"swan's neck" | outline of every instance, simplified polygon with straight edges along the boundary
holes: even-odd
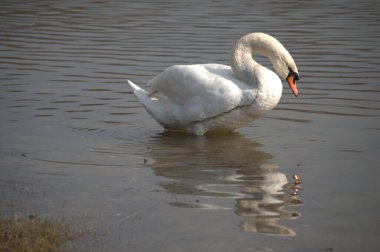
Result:
[[[235,75],[241,80],[248,83],[258,83],[256,74],[255,73],[255,67],[259,64],[253,59],[254,55],[261,55],[267,57],[272,63],[275,69],[277,68],[279,55],[279,51],[286,50],[277,40],[270,36],[265,34],[259,33],[253,33],[244,36],[237,42],[233,50],[231,60],[231,66],[233,70]]]
[[[247,47],[243,44],[241,43],[237,43],[232,53],[231,63],[231,67],[234,72],[235,76],[241,80],[248,83],[254,83],[256,82],[256,78],[254,72],[254,68],[258,63],[254,60],[252,56],[253,52],[252,52],[251,48]]]

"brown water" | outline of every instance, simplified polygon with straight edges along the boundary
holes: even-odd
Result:
[[[0,215],[4,217],[32,212],[45,217],[63,218],[70,223],[84,223],[99,230],[108,230],[106,234],[78,245],[81,250],[94,251],[378,251],[380,231],[379,202],[380,104],[380,3],[376,1],[182,1],[101,1],[1,1],[0,6],[0,161]],[[287,87],[278,107],[259,120],[231,135],[218,135],[202,137],[163,133],[162,129],[145,111],[132,95],[126,84],[126,78],[142,85],[169,65],[213,62],[228,64],[231,47],[239,37],[253,31],[267,32],[282,41],[296,60],[301,76],[299,84],[300,96],[296,99]],[[303,182],[299,194],[295,195],[292,174],[299,174]]]

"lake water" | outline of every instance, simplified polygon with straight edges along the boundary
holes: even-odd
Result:
[[[90,251],[364,251],[379,251],[380,223],[379,209],[380,143],[380,5],[377,1],[156,1],[92,1],[0,1],[0,217],[33,213],[43,217],[64,218],[67,223],[82,224],[106,231],[104,235],[78,243],[76,249]],[[126,78],[142,85],[169,66],[174,64],[213,63],[229,64],[230,52],[235,41],[243,35],[257,31],[266,32],[279,39],[291,53],[300,71],[299,97],[295,99],[287,85],[277,108],[234,134],[199,137],[165,133],[136,100],[126,84]],[[293,174],[298,174],[304,182],[295,189]]]

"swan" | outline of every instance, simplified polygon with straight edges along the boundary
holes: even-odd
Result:
[[[277,105],[282,95],[282,84],[281,79],[286,79],[294,95],[298,97],[298,91],[296,83],[299,79],[298,69],[292,57],[282,44],[276,38],[264,33],[250,33],[240,38],[235,45],[231,57],[231,66],[219,64],[213,64],[175,65],[168,68],[148,82],[149,89],[145,90],[128,80],[129,84],[138,100],[152,117],[167,130],[184,131],[197,135],[202,135],[209,131],[230,131],[246,125]],[[253,55],[261,55],[267,57],[271,62],[276,73],[261,65],[253,59]]]

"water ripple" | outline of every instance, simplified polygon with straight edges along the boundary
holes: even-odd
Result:
[[[58,129],[48,125],[59,125],[85,142],[88,138],[101,140],[82,156],[91,155],[92,161],[79,158],[68,162],[63,157],[52,157],[41,152],[32,159],[42,164],[59,164],[76,167],[125,167],[124,160],[110,157],[137,156],[144,152],[149,160],[147,166],[161,179],[157,186],[171,197],[170,206],[212,210],[232,210],[240,219],[241,230],[281,235],[295,235],[295,231],[279,223],[283,220],[290,220],[301,217],[298,212],[287,210],[293,200],[286,191],[288,180],[278,165],[272,162],[272,156],[260,149],[260,144],[236,135],[211,138],[196,138],[161,134],[148,138],[161,130],[134,98],[125,81],[130,78],[140,84],[144,84],[167,67],[174,64],[215,63],[229,64],[230,52],[236,40],[247,32],[260,31],[270,33],[284,43],[296,61],[300,71],[299,97],[295,99],[285,84],[283,97],[278,107],[262,119],[263,128],[291,123],[296,127],[318,126],[331,121],[331,125],[353,121],[361,123],[355,132],[364,131],[366,136],[379,133],[380,89],[380,63],[379,2],[373,1],[237,1],[121,1],[0,1],[0,100],[1,130],[11,132],[15,126],[30,125],[46,128],[63,146],[67,137],[54,132]],[[362,154],[361,147],[348,148],[341,146],[338,153]],[[99,158],[100,153],[109,157],[108,163]],[[17,135],[12,141],[19,141],[24,146],[23,138]],[[254,132],[257,124],[253,123],[247,130]],[[45,148],[53,146],[48,139]],[[331,142],[337,140],[330,134]]]

